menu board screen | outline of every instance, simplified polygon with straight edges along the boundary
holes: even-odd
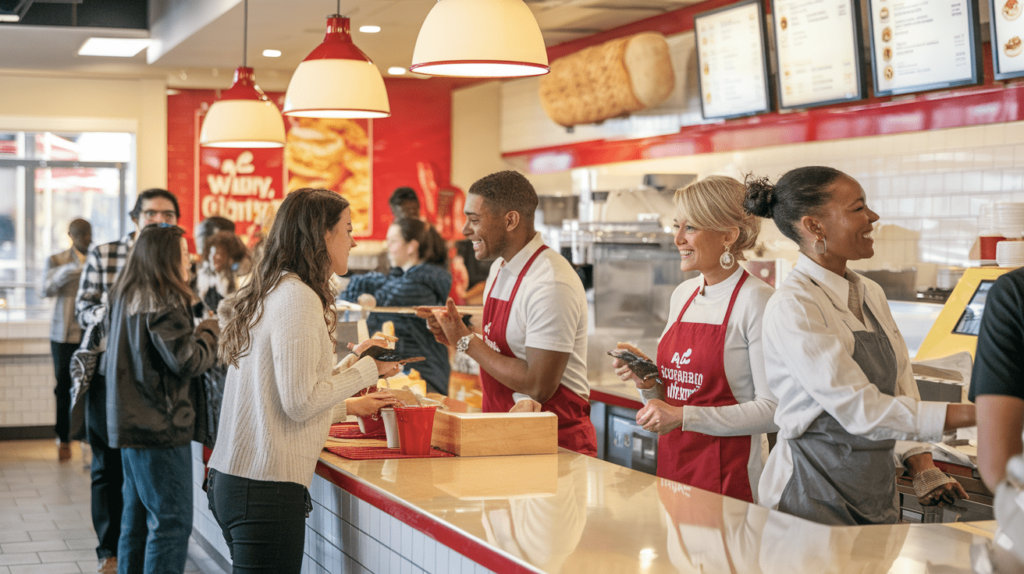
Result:
[[[974,0],[868,0],[875,93],[880,96],[891,95],[979,83],[981,77],[980,52],[977,47],[979,34],[977,9]]]
[[[990,21],[992,42],[994,75],[999,80],[1024,76],[1024,56],[1022,56],[1024,31],[1024,18],[1020,18],[1022,10],[1021,0],[989,0],[990,10]]]
[[[861,99],[863,97],[857,5],[851,0],[824,3],[820,0],[774,0],[772,10],[776,51],[778,97],[781,108],[802,108]]]
[[[766,57],[764,18],[760,2],[756,0],[750,0],[696,15],[694,23],[698,59],[702,112],[705,119],[723,119],[751,115],[770,111],[771,105]]]

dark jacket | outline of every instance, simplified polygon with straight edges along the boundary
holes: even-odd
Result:
[[[184,306],[169,306],[159,310],[131,313],[122,297],[113,303],[110,315],[110,328],[104,360],[107,389],[107,425],[108,441],[111,448],[166,448],[188,445],[193,436],[196,415],[192,397],[192,380],[215,364],[219,328],[214,320],[205,321],[194,329],[190,310]]]
[[[366,293],[375,296],[378,306],[389,307],[445,304],[452,284],[452,278],[447,269],[435,264],[422,263],[404,271],[400,268],[392,268],[388,275],[375,272],[354,276],[340,298],[355,302],[359,295]],[[447,348],[436,341],[426,325],[426,320],[414,316],[373,312],[368,317],[367,324],[371,333],[380,329],[385,321],[393,321],[395,328],[395,334],[399,339],[395,349],[403,355],[427,357],[425,362],[411,363],[409,367],[417,370],[426,381],[438,392],[447,395],[451,367],[449,361]]]

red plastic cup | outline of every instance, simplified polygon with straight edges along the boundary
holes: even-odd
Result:
[[[433,424],[436,406],[407,406],[394,408],[398,424],[400,443],[400,450],[403,455],[429,455]]]
[[[363,434],[369,434],[378,433],[385,430],[384,423],[381,415],[379,412],[369,417],[357,417],[359,428]]]
[[[1006,238],[1002,236],[979,236],[980,244],[980,260],[996,260],[997,243],[1006,239]]]

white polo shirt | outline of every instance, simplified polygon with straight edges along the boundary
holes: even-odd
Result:
[[[560,253],[547,248],[536,258],[524,277],[512,305],[505,335],[508,346],[517,358],[526,360],[526,347],[569,353],[570,357],[560,383],[584,399],[589,400],[589,386],[586,367],[588,316],[586,297],[582,282],[568,261]],[[510,298],[518,276],[534,253],[544,245],[539,233],[507,263],[500,257],[492,264],[485,288],[486,297],[506,301]],[[526,395],[514,393],[515,401],[525,399]]]

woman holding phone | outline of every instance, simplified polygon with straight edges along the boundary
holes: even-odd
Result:
[[[773,421],[776,403],[765,380],[761,333],[762,312],[773,288],[748,274],[738,263],[744,250],[752,249],[759,233],[759,221],[743,211],[744,185],[729,177],[711,176],[676,191],[675,244],[680,254],[682,271],[699,271],[701,276],[683,282],[671,296],[669,319],[657,349],[657,377],[640,378],[620,358],[612,361],[622,380],[634,380],[646,404],[637,414],[637,422],[647,430],[659,433],[657,476],[752,502],[767,453],[766,433],[778,430]]]

